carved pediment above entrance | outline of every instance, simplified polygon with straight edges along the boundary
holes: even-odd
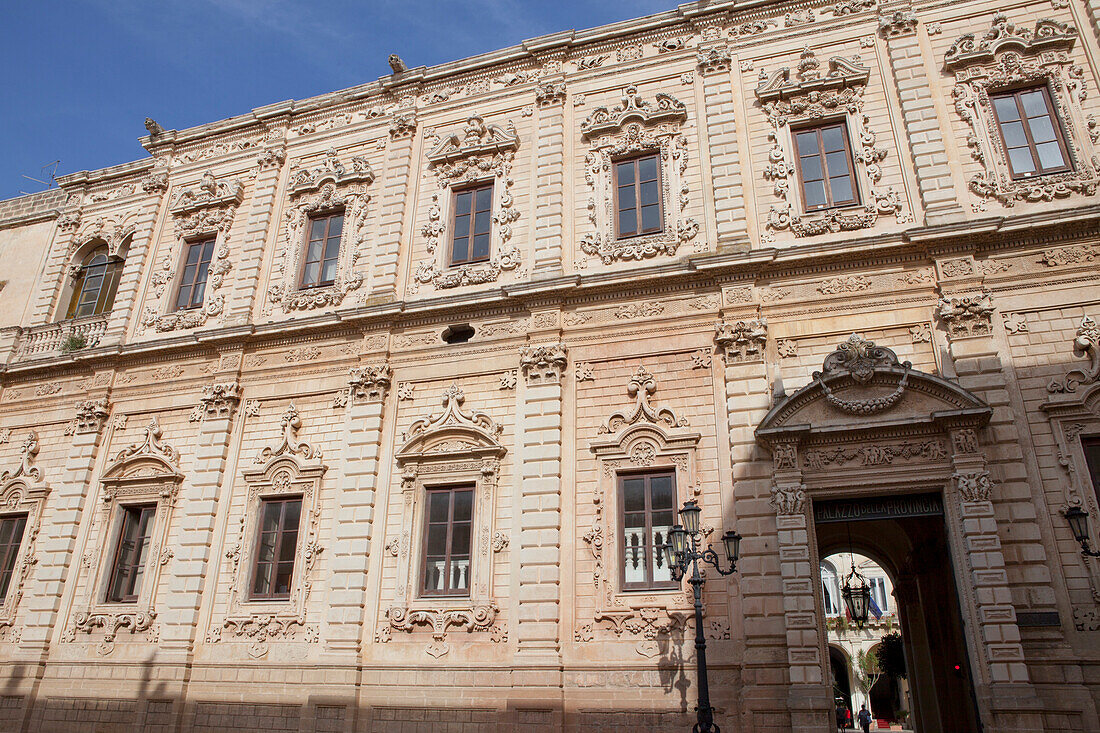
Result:
[[[618,132],[627,122],[632,120],[647,125],[669,122],[683,122],[687,116],[687,107],[673,96],[663,93],[656,94],[653,102],[640,99],[636,85],[630,85],[624,90],[624,94],[619,104],[611,108],[598,106],[581,124],[582,136],[589,137]]]

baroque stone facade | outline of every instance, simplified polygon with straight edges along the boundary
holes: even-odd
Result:
[[[723,1],[692,4],[613,27],[550,36],[460,62],[402,70],[350,91],[263,107],[236,118],[181,132],[150,123],[146,160],[61,177],[59,189],[0,203],[0,513],[27,517],[0,612],[3,731],[220,730],[383,731],[448,724],[452,730],[682,730],[692,722],[696,695],[690,591],[665,584],[638,591],[627,586],[619,480],[644,470],[672,476],[676,503],[698,500],[708,537],[736,527],[744,537],[737,575],[708,578],[705,593],[711,695],[724,731],[828,731],[832,712],[814,511],[819,502],[920,490],[941,496],[977,713],[986,731],[1100,730],[1100,562],[1081,556],[1063,512],[1080,506],[1100,528],[1100,502],[1081,441],[1100,434],[1099,36],[1097,0],[1031,0],[1005,8],[993,3],[776,3],[752,6]],[[989,95],[1028,84],[1047,90],[1069,166],[1054,174],[1015,179]],[[473,498],[464,595],[423,593],[428,492],[439,486],[468,486]],[[847,130],[855,206],[810,210],[795,134],[823,121]],[[302,500],[289,584],[277,598],[253,593],[261,507],[289,496]],[[658,163],[656,230],[621,238],[617,164],[643,156]],[[138,592],[108,601],[124,514],[152,506]],[[452,264],[459,193],[491,186],[486,258]],[[68,318],[91,251],[122,264],[111,308]],[[312,221],[337,210],[344,216],[330,280],[301,288]],[[195,308],[175,308],[194,245],[209,242],[208,279]]]

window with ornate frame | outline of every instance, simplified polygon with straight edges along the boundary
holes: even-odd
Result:
[[[211,263],[216,242],[215,238],[209,237],[187,242],[183,250],[183,259],[175,302],[175,310],[179,311],[197,308],[202,306]]]
[[[624,518],[625,503],[621,484],[638,476],[668,476],[672,496],[661,499],[660,506],[670,503],[677,510],[687,498],[700,499],[696,453],[702,435],[689,429],[687,422],[668,407],[656,405],[650,400],[658,390],[657,379],[642,365],[629,378],[625,392],[635,400],[632,408],[614,413],[599,427],[598,436],[588,444],[598,463],[598,482],[591,497],[595,510],[590,528],[579,530],[592,558],[592,581],[596,589],[591,618],[579,618],[575,637],[583,642],[612,633],[615,638],[636,640],[638,653],[651,658],[658,652],[654,636],[684,629],[692,610],[679,582],[632,583],[628,573],[630,534]],[[654,546],[658,543],[651,519],[644,530],[652,535]],[[704,518],[709,514],[709,507],[704,506]],[[704,519],[704,533],[710,524]]]
[[[266,644],[273,639],[317,640],[318,624],[307,617],[307,602],[316,578],[317,559],[323,550],[318,534],[321,510],[320,493],[322,479],[327,470],[321,450],[298,437],[303,422],[296,406],[291,402],[279,420],[283,438],[276,447],[264,447],[256,458],[256,467],[244,470],[243,475],[247,488],[247,497],[237,525],[236,540],[228,554],[230,584],[223,615],[210,629],[207,639],[212,642],[231,640],[248,641],[256,653],[266,653]],[[272,584],[262,586],[256,594],[257,568],[272,568]],[[263,521],[271,507],[279,507],[277,526],[273,532]],[[270,547],[271,553],[264,554],[264,547]],[[277,582],[281,575],[285,588]],[[292,517],[296,506],[298,518]]]
[[[661,232],[664,227],[661,187],[661,169],[660,154],[650,153],[615,160],[613,164],[615,181],[614,190],[615,233],[617,240]]]
[[[1081,441],[1085,462],[1091,481],[1094,493],[1100,504],[1100,435],[1093,435],[1089,436],[1082,436]]]
[[[460,130],[444,136],[428,154],[429,170],[434,176],[439,188],[450,194],[434,194],[428,210],[428,221],[420,228],[427,256],[416,265],[410,292],[416,292],[420,284],[431,284],[436,290],[497,281],[503,272],[515,271],[521,263],[521,251],[511,243],[514,223],[521,217],[511,190],[514,182],[510,174],[520,139],[511,121],[504,127],[487,123],[480,115],[472,114]],[[475,192],[487,190],[488,201],[475,199]],[[467,192],[470,196],[469,214],[464,206]],[[460,248],[463,242],[467,245],[464,253]]]
[[[806,212],[821,211],[826,209],[858,205],[860,200],[846,123],[841,119],[808,126],[803,126],[792,129],[793,144],[803,203]]]
[[[423,545],[420,578],[420,593],[424,596],[468,596],[470,592],[470,571],[473,536],[475,484],[461,484],[446,486],[426,486],[423,533],[422,538]]]
[[[838,56],[828,58],[826,69],[811,49],[804,49],[795,68],[782,67],[768,75],[756,88],[755,95],[772,128],[768,136],[774,143],[762,176],[772,183],[772,192],[781,203],[769,209],[762,241],[774,241],[777,232],[789,231],[797,238],[873,227],[881,215],[893,215],[899,224],[911,220],[911,215],[904,212],[901,196],[891,187],[881,185],[883,173],[880,163],[887,157],[888,149],[876,147],[876,133],[869,126],[870,118],[864,111],[864,94],[870,78],[870,68],[850,59]],[[831,153],[837,166],[846,161],[852,200],[826,197],[824,201],[807,193],[805,181],[834,179],[843,188],[843,178],[830,171],[827,178],[807,177],[803,169],[813,165],[814,160],[827,160]],[[822,138],[815,147],[823,158],[801,154],[799,133],[810,128],[835,129],[836,125],[843,125],[845,152],[841,154],[837,145],[828,145]],[[793,176],[798,176],[797,185],[790,183]]]
[[[597,107],[581,124],[581,135],[587,146],[584,162],[586,182],[592,192],[588,202],[589,220],[594,230],[584,235],[580,243],[580,251],[609,265],[617,261],[631,261],[676,254],[679,247],[695,239],[701,228],[695,219],[684,215],[690,200],[691,188],[687,185],[688,141],[682,131],[688,116],[686,105],[669,94],[657,92],[652,101],[641,98],[636,85],[626,87],[619,105]],[[628,189],[642,195],[642,187],[619,186],[620,164],[652,159],[657,165],[656,186],[651,170],[646,171],[645,203],[651,216],[655,211],[659,222],[643,221],[642,208],[634,207],[634,219],[640,230],[622,230],[621,213],[631,211],[622,200]],[[656,210],[652,199],[656,192]]]
[[[344,216],[343,208],[310,215],[305,229],[303,245],[305,249],[302,265],[299,275],[299,287],[305,289],[331,286],[335,283],[340,257]]]
[[[67,319],[104,314],[111,310],[124,264],[127,239],[121,247],[119,254],[112,254],[108,244],[96,246],[85,254],[79,264],[75,264],[70,268],[71,286],[71,294],[65,317]]]
[[[100,653],[109,653],[120,630],[127,629],[132,636],[143,632],[149,640],[156,617],[160,575],[174,554],[168,546],[169,534],[183,475],[178,469],[179,455],[173,448],[161,441],[162,430],[154,417],[145,428],[143,440],[121,450],[105,471],[100,481],[100,505],[87,541],[85,559],[78,580],[71,627],[66,631],[65,640],[74,641],[85,635],[98,638]],[[127,518],[132,515],[148,523],[143,533],[145,546],[127,553]],[[124,576],[137,582],[117,593],[115,585],[120,558],[130,570]]]
[[[945,52],[944,67],[954,75],[953,95],[957,112],[971,130],[966,142],[981,170],[970,178],[967,185],[976,196],[996,200],[1007,206],[1022,202],[1050,201],[1075,194],[1094,195],[1100,182],[1092,168],[1079,162],[1091,160],[1099,152],[1082,104],[1085,97],[1084,73],[1072,56],[1079,32],[1069,24],[1040,18],[1032,29],[1017,25],[998,12],[985,35],[964,34]]]
[[[670,570],[665,563],[662,546],[672,541],[668,533],[677,522],[676,512],[679,507],[675,502],[677,495],[674,468],[636,472],[622,472],[617,474],[620,517],[619,531],[622,538],[620,559],[622,571],[620,579],[623,590],[640,590],[645,591],[680,588],[680,584],[672,579]]]
[[[146,565],[153,523],[156,511],[156,504],[122,504],[118,520],[121,525],[118,531],[115,550],[107,587],[107,601],[114,603],[137,602]]]
[[[20,603],[28,580],[37,560],[37,539],[41,523],[41,516],[49,491],[40,468],[34,464],[39,450],[39,440],[36,432],[31,431],[21,444],[19,463],[15,469],[0,473],[0,505],[5,508],[0,514],[0,524],[6,528],[11,522],[11,535],[0,534],[0,540],[4,540],[3,573],[3,586],[0,590],[0,638],[7,638],[15,626]],[[17,525],[20,519],[24,522],[19,538],[15,540]]]
[[[501,463],[507,449],[498,441],[503,429],[485,413],[464,411],[465,394],[454,384],[443,393],[443,410],[414,421],[404,435],[404,440],[395,457],[400,473],[403,508],[397,517],[401,527],[429,527],[429,499],[434,493],[453,488],[471,492],[468,576],[465,580],[468,591],[458,594],[421,593],[423,570],[429,563],[427,542],[411,542],[408,531],[387,543],[396,575],[396,589],[376,638],[388,643],[396,632],[414,633],[419,626],[434,632],[425,652],[437,658],[450,652],[447,629],[465,627],[467,631],[488,631],[493,641],[503,640],[501,627],[496,624],[499,611],[493,580],[493,555],[506,544],[506,536],[493,530]]]
[[[268,289],[265,314],[277,305],[285,313],[338,306],[365,282],[365,276],[359,264],[362,246],[366,239],[366,223],[371,196],[368,191],[375,178],[372,168],[364,156],[330,148],[319,158],[296,161],[291,166],[284,225],[280,230],[279,245],[272,264],[272,284]],[[314,236],[316,221],[327,221],[325,237]],[[334,217],[340,217],[340,234],[338,239],[331,236]],[[313,242],[322,239],[325,244],[315,256],[310,250]],[[316,279],[310,274],[310,262],[318,262]]]

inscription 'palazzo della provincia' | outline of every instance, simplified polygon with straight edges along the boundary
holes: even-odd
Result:
[[[554,34],[460,61],[419,68],[392,56],[388,75],[360,86],[179,131],[147,119],[142,160],[62,176],[56,189],[0,202],[0,666],[12,730],[239,730],[362,731],[404,729],[683,730],[695,720],[697,627],[691,583],[675,581],[662,554],[680,505],[696,502],[704,545],[735,529],[742,536],[736,573],[708,576],[701,593],[711,701],[724,731],[834,730],[837,629],[821,570],[830,552],[877,552],[911,661],[909,722],[938,731],[928,679],[965,691],[967,716],[989,731],[1100,730],[1094,669],[1100,662],[1100,562],[1083,551],[1100,541],[1100,299],[1098,6],[1091,0],[919,4],[858,2],[693,3],[613,26]],[[948,679],[922,638],[936,607],[952,608],[939,641],[966,658],[966,675]],[[954,602],[919,603],[948,587]]]

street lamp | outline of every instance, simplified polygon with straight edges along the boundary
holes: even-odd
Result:
[[[720,733],[720,728],[713,722],[713,709],[710,704],[705,651],[706,645],[703,627],[703,612],[701,592],[705,580],[700,573],[698,563],[701,560],[711,565],[723,576],[732,574],[736,570],[741,536],[735,531],[726,531],[721,538],[729,565],[728,569],[722,569],[720,557],[709,543],[704,551],[700,549],[701,538],[700,521],[701,509],[695,500],[688,500],[679,512],[682,524],[674,525],[669,533],[670,542],[663,546],[665,561],[677,583],[682,580],[690,564],[691,572],[689,583],[693,586],[699,699],[697,721],[693,729],[694,733]]]
[[[1064,516],[1069,524],[1074,538],[1080,545],[1082,549],[1082,555],[1088,557],[1100,557],[1100,552],[1091,550],[1089,546],[1088,538],[1089,534],[1088,523],[1088,513],[1083,510],[1078,506],[1073,506],[1065,511]]]
[[[858,628],[862,629],[868,618],[870,598],[870,588],[866,581],[865,577],[856,570],[853,563],[850,573],[846,577],[841,593],[849,614]],[[855,580],[859,582],[858,586],[852,585]]]

